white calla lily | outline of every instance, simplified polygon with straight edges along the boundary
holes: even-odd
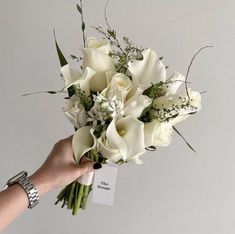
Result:
[[[145,123],[144,127],[145,141],[145,145],[146,147],[153,146],[167,146],[170,144],[172,137],[173,131],[172,124],[168,122],[160,122],[156,120],[154,120],[148,123]]]
[[[90,93],[90,79],[94,76],[95,72],[95,71],[88,67],[85,69],[83,74],[82,74],[78,71],[71,68],[70,68],[69,64],[67,64],[60,69],[65,82],[65,85],[64,89],[66,89],[73,85],[79,85],[82,90],[84,90],[87,95],[91,94]]]
[[[95,136],[92,133],[92,127],[90,126],[85,126],[77,130],[73,136],[72,143],[72,147],[75,158],[76,161],[79,162],[83,155],[84,155],[93,148],[95,148],[96,144],[96,140]]]
[[[130,98],[125,102],[124,113],[125,116],[130,115],[137,118],[140,117],[140,116],[145,108],[146,108],[152,103],[152,99],[151,99],[145,95],[142,95],[143,91],[141,88],[138,88],[133,96]]]
[[[97,49],[91,48],[84,48],[83,50],[82,48],[83,58],[83,69],[89,67],[95,71],[96,72],[92,78],[90,84],[90,89],[93,91],[101,91],[105,88],[106,88],[108,83],[107,81],[106,72],[111,71],[115,71],[115,67],[113,59],[107,54]]]
[[[137,163],[141,163],[139,156],[145,152],[144,135],[144,125],[142,122],[131,116],[128,116],[121,119],[113,119],[106,131],[104,136],[100,139],[99,146],[99,150],[105,158],[107,158],[111,161],[116,162],[121,159],[125,161],[134,161]]]
[[[128,64],[128,69],[131,75],[132,75],[132,79],[135,87],[140,87],[145,90],[151,86],[151,84],[154,84],[161,81],[165,82],[166,80],[166,70],[164,65],[158,57],[155,51],[154,51],[150,49],[147,49],[142,52],[143,56],[143,60],[138,60],[130,61]]]
[[[93,129],[89,126],[85,126],[77,130],[73,136],[72,143],[72,147],[75,158],[75,160],[79,163],[81,159],[87,152],[96,147],[97,141],[94,135],[93,134]],[[89,172],[85,174],[84,174],[80,177],[79,177],[77,181],[81,184],[86,185],[91,185],[93,180],[94,174],[94,172]]]

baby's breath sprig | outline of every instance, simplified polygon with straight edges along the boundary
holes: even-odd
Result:
[[[120,43],[120,41],[115,30],[108,28],[106,30],[101,26],[97,27],[93,27],[96,31],[102,35],[104,39],[108,40],[108,41],[113,48],[113,49],[114,50],[110,51],[109,56],[113,58],[115,62],[115,67],[117,72],[124,73],[124,75],[127,71],[128,67],[128,63],[134,60],[142,60],[143,58],[142,53],[144,49],[141,47],[136,46],[128,37],[123,37],[121,41]]]
[[[85,109],[87,111],[88,111],[92,108],[93,104],[93,100],[92,100],[91,96],[87,96],[85,92],[85,91],[82,90],[79,85],[72,85],[72,86],[68,88],[68,90],[71,96],[74,95],[78,96],[81,104]]]

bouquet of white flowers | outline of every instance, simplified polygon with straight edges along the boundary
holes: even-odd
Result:
[[[186,77],[175,71],[168,79],[166,73],[167,67],[162,63],[163,58],[158,56],[156,52],[150,48],[138,47],[126,37],[119,38],[116,33],[109,25],[106,17],[107,30],[100,26],[94,28],[103,37],[99,39],[85,37],[85,25],[83,18],[82,0],[77,7],[82,19],[82,29],[84,46],[81,50],[82,56],[71,55],[71,58],[80,63],[81,71],[72,69],[61,51],[55,38],[56,46],[61,65],[61,73],[65,84],[63,90],[68,92],[67,105],[64,109],[65,114],[73,125],[76,131],[73,137],[72,145],[75,158],[78,164],[83,156],[100,163],[112,163],[121,164],[133,161],[138,164],[142,163],[140,157],[148,150],[155,150],[158,146],[169,146],[174,130],[178,133],[192,149],[193,149],[175,127],[175,125],[201,109],[201,96],[199,92],[193,91],[187,87],[187,79],[192,60],[187,73]],[[85,209],[89,193],[92,189],[93,172],[82,177],[65,187],[58,196],[56,204],[61,201],[63,206],[73,210],[73,214],[77,214],[79,208]],[[179,88],[183,84],[186,90],[178,92]],[[50,90],[52,94],[57,93]]]

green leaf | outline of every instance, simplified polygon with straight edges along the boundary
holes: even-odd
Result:
[[[59,47],[56,39],[55,30],[53,31],[56,47],[56,48],[59,59],[61,67],[62,67],[68,64],[68,63]]]
[[[163,86],[164,83],[162,82],[158,82],[160,83],[153,84],[142,93],[152,99],[156,98],[157,95],[158,97],[158,94],[162,92]]]
[[[82,22],[82,27],[81,25],[83,32],[85,29],[85,24],[86,23]]]
[[[80,7],[78,3],[76,6],[77,6],[77,9],[80,14],[82,14],[82,10],[81,5]]]

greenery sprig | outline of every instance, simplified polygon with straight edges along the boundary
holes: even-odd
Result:
[[[91,96],[87,96],[84,90],[81,89],[79,85],[72,85],[72,86],[68,88],[68,91],[71,96],[75,95],[78,96],[81,104],[85,109],[87,111],[89,111],[93,106],[93,100]]]
[[[142,60],[143,58],[142,53],[144,49],[141,47],[136,46],[128,37],[122,37],[122,40],[120,41],[115,30],[108,28],[106,30],[101,26],[97,27],[93,27],[96,31],[102,35],[103,39],[106,39],[110,44],[113,48],[113,49],[114,50],[110,51],[109,56],[113,58],[115,62],[115,67],[116,71],[122,73],[126,74],[127,72],[128,67],[128,63],[134,60]]]

